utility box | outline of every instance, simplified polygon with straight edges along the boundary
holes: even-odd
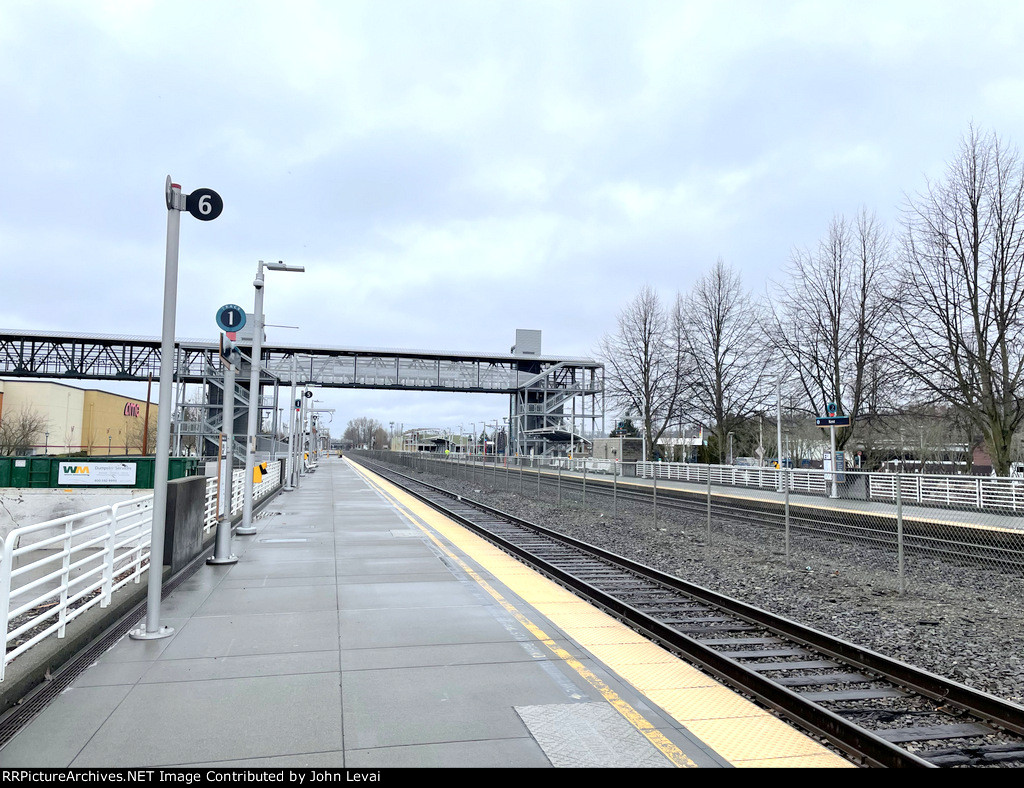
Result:
[[[642,439],[638,438],[619,437],[615,438],[594,439],[593,444],[593,459],[615,460],[622,462],[633,463],[642,460]]]

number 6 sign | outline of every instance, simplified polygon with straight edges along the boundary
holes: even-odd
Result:
[[[186,208],[193,217],[203,221],[210,221],[217,218],[223,210],[223,201],[219,194],[211,189],[203,188],[195,191],[187,196]]]

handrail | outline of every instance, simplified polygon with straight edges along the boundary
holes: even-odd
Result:
[[[0,537],[0,632],[5,633],[0,643],[0,678],[2,682],[7,664],[50,635],[64,636],[67,624],[93,606],[108,607],[115,592],[130,582],[139,583],[149,564],[153,498],[150,494],[12,530],[5,539]],[[205,496],[204,534],[208,534],[217,527],[216,499],[217,479],[208,478]],[[266,498],[280,483],[280,460],[268,465],[268,474],[253,489],[253,502]],[[241,511],[244,495],[244,469],[233,471],[232,515]],[[12,642],[30,631],[32,635],[13,648],[8,648]],[[15,619],[28,616],[15,624]]]

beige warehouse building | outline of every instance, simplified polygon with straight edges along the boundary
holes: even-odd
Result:
[[[91,456],[116,456],[152,454],[155,446],[158,406],[154,403],[93,389],[84,389],[61,383],[0,379],[0,425],[5,418],[16,420],[36,416],[43,426],[32,437],[27,454],[61,454],[84,453]],[[148,433],[146,428],[148,411]]]

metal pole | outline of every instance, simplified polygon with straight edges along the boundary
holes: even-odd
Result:
[[[653,478],[653,514],[654,526],[657,527],[657,473],[656,469]]]
[[[786,566],[789,567],[791,558],[790,545],[790,492],[792,484],[792,471],[787,472],[784,494],[784,509],[785,517],[784,522]]]
[[[613,521],[617,520],[617,488],[618,466],[616,465],[613,469]]]
[[[297,438],[298,436],[297,456],[298,472],[296,480],[296,486],[299,486],[301,478],[306,475],[305,452],[305,445],[306,441],[305,437],[306,421],[308,410],[307,400],[310,398],[306,396],[309,390],[307,385],[304,389],[300,398],[300,403]]]
[[[783,480],[783,476],[782,471],[784,463],[782,449],[782,433],[781,410],[781,379],[777,379],[777,456],[779,472],[779,491],[782,492]]]
[[[575,439],[576,417],[575,409],[576,403],[576,399],[573,395],[572,402],[571,428],[570,435],[570,456],[574,458],[575,456]]]
[[[214,556],[207,559],[207,563],[213,565],[237,563],[238,558],[231,553],[231,538],[234,438],[234,408],[236,372],[235,367],[240,355],[237,348],[229,346],[224,357],[224,379],[223,428],[225,436],[223,493],[221,509],[219,513]]]
[[[561,465],[559,464],[557,468],[557,504],[560,508],[561,504]]]
[[[712,501],[710,465],[708,465],[707,503],[707,536],[706,541],[707,545],[710,549],[712,538]]]
[[[897,547],[898,569],[898,590],[901,595],[905,592],[904,558],[903,521],[901,489],[901,481],[900,474],[896,473],[896,499],[897,521]]]
[[[296,389],[297,365],[297,357],[293,354],[292,359],[291,382],[291,396],[289,402],[290,417],[289,420],[289,437],[285,491],[292,491],[294,488],[294,475],[295,465],[294,461],[296,408],[295,409]]]
[[[254,282],[255,292],[254,317],[254,335],[251,349],[249,399],[247,426],[247,436],[242,521],[236,532],[241,535],[252,535],[257,532],[252,523],[253,476],[260,404],[260,383],[262,339],[264,324],[263,308],[264,292],[263,261],[259,261],[256,278]]]
[[[275,376],[274,385],[274,391],[272,415],[272,426],[271,455],[272,461],[277,461],[277,449],[279,425],[279,380]]]
[[[830,426],[831,440],[831,460],[832,478],[831,491],[830,498],[838,498],[838,466],[836,452],[836,441],[835,426]]]
[[[168,207],[161,351],[158,403],[158,425],[154,467],[154,496],[150,546],[149,573],[147,592],[147,612],[145,628],[131,631],[129,635],[131,639],[158,639],[172,635],[173,628],[160,625],[160,608],[162,591],[164,538],[165,534],[170,443],[170,424],[172,405],[174,371],[176,299],[180,228],[180,212],[184,205],[180,184],[170,183],[170,203]]]

